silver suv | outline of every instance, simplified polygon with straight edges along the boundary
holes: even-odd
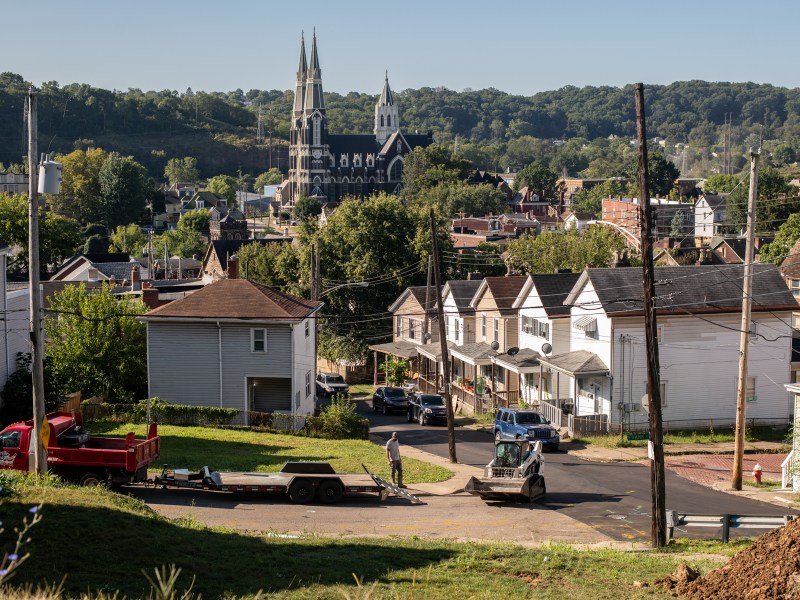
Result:
[[[349,391],[349,387],[341,375],[334,373],[319,373],[316,379],[316,392],[318,396],[326,397],[330,397],[335,394],[347,394]]]

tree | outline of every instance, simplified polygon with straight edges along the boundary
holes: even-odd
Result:
[[[256,177],[254,184],[254,189],[256,193],[263,195],[264,187],[268,185],[276,185],[281,183],[283,179],[282,173],[276,168],[272,168],[267,171],[262,173]]]
[[[421,191],[442,184],[456,184],[464,181],[470,174],[474,167],[469,161],[452,155],[448,149],[436,144],[424,148],[420,147],[416,148],[406,157],[403,167],[403,195],[407,198],[413,198]]]
[[[667,196],[673,188],[675,180],[680,176],[680,172],[677,167],[658,150],[654,150],[648,153],[648,174],[649,192],[653,195]],[[631,192],[635,192],[634,196],[638,197],[638,161],[635,157],[630,163],[627,175]]]
[[[504,194],[491,185],[470,185],[463,183],[452,183],[450,184],[441,184],[431,188],[424,189],[412,200],[412,204],[427,211],[433,206],[440,215],[454,218],[462,213],[466,216],[481,216],[502,214],[507,208]]]
[[[199,178],[199,174],[197,166],[197,159],[193,157],[184,157],[183,159],[175,158],[169,159],[164,170],[164,175],[171,186],[183,182],[195,182]]]
[[[787,179],[776,170],[769,168],[759,169],[758,178],[758,194],[756,204],[756,231],[761,233],[772,232],[785,222],[791,214],[800,211],[800,198],[796,189],[789,186]],[[727,214],[731,232],[736,233],[743,231],[746,226],[748,197],[749,193],[749,171],[738,187],[731,192],[726,201]]]
[[[201,234],[208,234],[210,230],[210,213],[209,209],[198,209],[198,210],[187,212],[182,215],[179,220],[177,226],[178,229],[186,229],[194,231]]]
[[[109,252],[123,252],[131,254],[133,256],[140,256],[148,241],[146,237],[139,226],[135,224],[130,224],[126,226],[120,224],[110,236],[110,243]]]
[[[236,179],[228,175],[218,175],[211,178],[208,183],[207,190],[218,194],[224,197],[228,200],[228,207],[236,207],[236,197],[238,188]]]
[[[241,246],[237,253],[240,266],[240,275],[246,279],[298,294],[304,293],[308,288],[303,288],[298,280],[298,275],[300,259],[298,251],[290,243],[274,242],[265,244],[257,243],[246,244]]]
[[[186,258],[203,255],[206,245],[199,232],[187,227],[167,231],[154,239],[154,259],[159,260],[165,256],[165,250],[169,257],[176,256]]]
[[[759,254],[762,262],[769,262],[778,265],[780,265],[785,257],[788,256],[795,243],[800,239],[800,213],[794,213],[780,226],[773,242],[762,247]]]
[[[602,208],[602,201],[606,198],[624,196],[626,193],[626,186],[623,180],[607,180],[602,183],[597,185],[590,189],[582,189],[577,191],[571,201],[570,208],[573,212],[590,212],[597,216],[601,214]]]
[[[715,174],[708,177],[703,185],[703,189],[708,192],[726,193],[730,192],[739,184],[740,180],[739,176],[735,175],[721,174]]]
[[[670,237],[675,238],[681,238],[689,235],[694,236],[693,232],[694,224],[690,220],[690,212],[682,210],[677,210],[673,216],[670,227]]]
[[[143,166],[130,157],[126,157],[112,151],[107,157],[99,173],[100,193],[100,219],[108,228],[138,220],[145,208],[147,188],[147,173]]]
[[[82,237],[78,223],[74,220],[55,213],[42,210],[40,214],[40,261],[43,269],[60,264],[72,256],[80,245]],[[0,192],[0,239],[13,246],[18,246],[21,250],[14,256],[9,258],[9,269],[15,271],[27,271],[28,257],[28,202],[27,195],[12,196]]]
[[[63,167],[62,173],[61,190],[60,195],[48,197],[48,201],[55,211],[63,215],[76,219],[82,223],[86,223],[98,220],[101,216],[100,195],[100,172],[107,158],[106,152],[99,148],[92,150],[76,150],[66,155],[56,157]]]
[[[541,197],[553,200],[557,200],[560,194],[563,190],[563,186],[557,184],[559,177],[555,172],[538,162],[534,162],[525,167],[516,174],[514,180],[514,190],[518,191],[526,186]]]
[[[146,327],[136,319],[148,309],[141,301],[130,296],[119,296],[112,294],[110,287],[105,285],[99,290],[87,290],[83,283],[78,286],[69,286],[51,297],[49,312],[44,324],[48,343],[47,354],[53,370],[62,386],[62,393],[81,391],[84,397],[107,395],[112,402],[128,402],[145,397],[147,393]]]
[[[297,220],[305,223],[311,221],[321,214],[322,210],[322,203],[315,197],[310,197],[303,195],[296,201],[292,211],[292,213]]]
[[[83,249],[83,254],[101,254],[106,252],[109,246],[109,238],[95,234],[86,239]]]
[[[621,251],[626,245],[621,235],[612,229],[601,226],[592,226],[582,232],[572,229],[562,232],[546,232],[534,237],[526,235],[509,242],[507,249],[511,265],[518,271],[529,274],[538,273],[553,273],[559,269],[568,268],[577,273],[588,267],[607,267],[611,265],[614,251]]]

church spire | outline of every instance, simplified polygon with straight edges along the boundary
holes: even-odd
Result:
[[[382,92],[378,101],[378,105],[383,106],[390,106],[394,104],[393,95],[389,85],[388,78],[388,70],[386,70],[384,84]]]
[[[316,35],[314,30],[312,41],[312,47],[310,60],[310,64],[307,71],[305,94],[305,102],[304,107],[307,115],[316,110],[324,111],[324,105],[321,74],[318,58]]]
[[[293,114],[295,118],[300,117],[304,108],[305,90],[306,77],[308,69],[304,41],[304,36],[301,32],[301,37],[300,56],[298,69],[296,77],[296,87],[293,108]]]

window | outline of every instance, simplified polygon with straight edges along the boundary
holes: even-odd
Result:
[[[454,319],[454,337],[456,342],[458,342],[460,337],[460,322],[456,319]]]
[[[305,376],[305,393],[306,397],[310,396],[311,394],[311,371],[307,371],[306,375]]]
[[[251,352],[267,352],[267,329],[251,329]]]
[[[541,337],[545,339],[545,340],[549,340],[549,323],[544,322],[540,322],[539,327],[539,337]]]
[[[758,323],[756,322],[751,321],[750,328],[750,340],[751,342],[759,340],[758,339]]]
[[[304,326],[304,330],[305,336],[307,339],[310,335],[310,324],[308,320],[306,320]]]
[[[321,145],[321,120],[318,118],[314,118],[312,122],[313,140],[312,144],[315,146]]]
[[[340,166],[343,167],[347,167],[348,165],[348,158],[346,154],[341,154],[340,157]]]
[[[409,323],[408,334],[409,339],[415,340],[416,338],[416,329],[415,324],[416,326],[416,321],[413,319],[409,319]]]
[[[800,300],[800,279],[789,279],[790,284],[790,288],[793,294],[796,298]]]
[[[396,320],[396,337],[401,337],[403,332],[403,318],[401,317],[397,317]]]
[[[389,181],[401,181],[403,173],[403,160],[395,160],[392,164],[389,170]]]
[[[494,318],[493,321],[493,341],[499,341],[500,319],[498,318]]]
[[[482,313],[481,318],[481,327],[482,337],[485,341],[486,338],[487,330],[487,318],[485,313]]]
[[[756,376],[750,377],[748,376],[747,384],[747,388],[745,394],[747,403],[755,402],[757,401],[756,386]],[[738,395],[738,378],[734,378],[734,393]]]
[[[403,142],[399,141],[397,143],[397,154],[402,154],[402,143]]]
[[[387,115],[386,118],[386,125],[387,127],[391,127],[391,115]],[[400,151],[399,149],[398,152]]]
[[[380,127],[384,127],[384,116],[382,115],[380,115]]]

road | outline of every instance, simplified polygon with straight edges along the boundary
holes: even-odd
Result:
[[[602,463],[585,461],[563,452],[545,454],[546,496],[536,504],[573,519],[618,541],[646,542],[650,539],[651,515],[650,468],[640,464],[614,462]],[[779,515],[796,512],[786,508],[724,493],[691,482],[666,471],[666,505],[668,509],[689,513]],[[422,427],[415,423],[407,423],[403,415],[381,415],[373,412],[368,402],[359,400],[359,412],[371,420],[373,434],[387,440],[392,431],[398,431],[400,442],[442,457],[448,457],[447,431],[445,427]],[[493,455],[493,438],[486,432],[456,427],[457,457],[460,463],[483,467]],[[712,537],[714,530],[695,529],[678,532],[681,536]],[[743,535],[754,535],[758,530],[749,530]]]

